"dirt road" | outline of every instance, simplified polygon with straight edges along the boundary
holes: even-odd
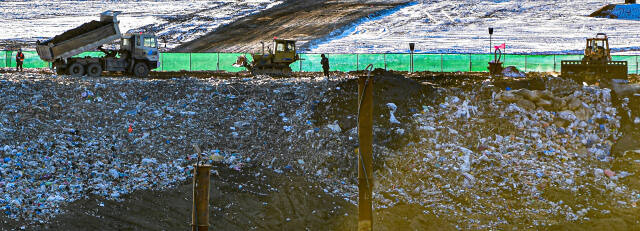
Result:
[[[192,41],[175,48],[173,52],[242,52],[257,51],[262,48],[260,41],[268,42],[275,37],[299,40],[298,46],[304,50],[328,37],[337,37],[345,30],[357,24],[357,22],[367,17],[375,17],[405,5],[407,1],[381,1],[377,2],[371,1],[366,2],[360,1],[294,0],[289,0],[284,3],[271,9],[240,19],[217,30]]]

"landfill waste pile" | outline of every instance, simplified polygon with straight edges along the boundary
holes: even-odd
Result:
[[[1,73],[0,79],[0,211],[10,218],[34,222],[45,222],[61,212],[61,205],[91,195],[97,195],[116,201],[124,195],[137,190],[162,190],[191,179],[192,166],[198,158],[210,163],[221,162],[238,172],[249,166],[255,166],[278,173],[298,171],[312,173],[328,180],[333,181],[326,167],[315,169],[331,158],[339,159],[352,148],[341,144],[336,131],[328,126],[316,126],[310,119],[312,107],[321,101],[325,91],[344,79],[339,76],[336,81],[306,78],[272,79],[268,77],[217,79],[178,78],[163,80],[133,79],[121,77],[111,78],[78,78],[37,73]],[[194,154],[193,144],[199,145],[202,151],[201,155]]]
[[[446,88],[440,103],[433,106],[426,105],[419,111],[413,114],[411,123],[419,128],[420,139],[393,153],[376,172],[377,184],[374,196],[379,209],[389,208],[404,204],[420,205],[423,213],[447,220],[459,229],[527,228],[559,224],[572,221],[586,221],[610,214],[617,209],[636,208],[640,196],[637,185],[629,182],[637,181],[638,160],[629,159],[622,165],[610,152],[613,144],[620,136],[621,123],[617,108],[612,105],[611,90],[597,87],[579,85],[572,81],[549,76],[543,79],[545,90],[497,88],[489,80],[473,85],[469,88]]]

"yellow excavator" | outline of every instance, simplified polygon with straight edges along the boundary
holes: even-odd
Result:
[[[236,63],[232,66],[240,67],[244,67],[254,75],[270,75],[272,76],[289,75],[291,72],[290,64],[300,60],[299,56],[296,52],[296,41],[292,40],[280,39],[275,38],[273,39],[275,51],[271,50],[270,46],[265,53],[265,45],[262,41],[262,54],[255,53],[251,55],[253,61],[250,64],[246,56],[238,56]]]
[[[584,56],[582,60],[565,60],[561,61],[561,73],[563,77],[569,77],[581,81],[591,82],[603,79],[627,79],[628,69],[626,61],[613,61],[610,52],[609,44],[607,35],[603,33],[598,33],[595,38],[588,38],[584,52]]]

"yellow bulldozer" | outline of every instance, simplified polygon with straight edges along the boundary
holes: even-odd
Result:
[[[613,61],[610,52],[609,44],[607,35],[603,33],[598,33],[595,38],[587,38],[586,47],[584,51],[584,56],[582,60],[563,60],[561,63],[561,73],[563,77],[568,77],[580,81],[594,82],[599,80],[616,79],[627,79],[628,69],[626,61]]]
[[[240,67],[244,67],[254,75],[270,75],[272,76],[289,75],[292,71],[289,65],[299,60],[301,60],[296,52],[296,41],[275,38],[273,40],[275,51],[271,51],[271,47],[267,47],[267,52],[265,52],[265,45],[262,41],[262,53],[258,54],[257,53],[251,54],[252,60],[250,64],[246,56],[238,56],[236,63],[232,66]]]

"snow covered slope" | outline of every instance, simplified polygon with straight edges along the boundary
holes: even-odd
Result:
[[[408,42],[416,42],[416,48],[420,52],[489,53],[489,40],[488,27],[494,27],[493,45],[507,43],[507,53],[581,53],[584,48],[585,38],[595,36],[599,31],[609,34],[611,47],[618,53],[640,53],[640,21],[597,18],[587,17],[590,13],[610,3],[618,3],[622,1],[580,0],[459,0],[442,1],[422,0],[382,18],[366,21],[349,30],[351,34],[338,36],[312,48],[313,52],[408,52]]]
[[[188,41],[198,37],[220,26],[233,21],[240,17],[260,11],[277,5],[281,1],[265,0],[248,0],[242,1],[234,0],[212,1],[133,0],[88,1],[80,0],[32,0],[30,1],[0,1],[0,41],[5,40],[32,42],[38,39],[47,39],[89,21],[98,19],[100,13],[106,10],[118,10],[124,12],[119,16],[121,31],[125,32],[143,27],[157,33],[158,35],[167,37],[168,47],[173,47],[179,43]]]

